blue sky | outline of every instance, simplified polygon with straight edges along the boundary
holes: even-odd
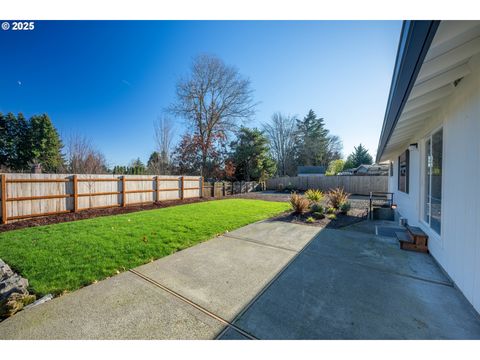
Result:
[[[240,73],[250,79],[255,92],[255,100],[259,102],[255,119],[247,125],[253,127],[269,120],[275,111],[303,117],[311,107],[319,116],[324,117],[328,129],[343,140],[345,157],[361,141],[374,156],[383,119],[395,58],[401,25],[400,21],[96,21],[37,21],[33,31],[0,31],[0,112],[22,112],[27,116],[38,113],[48,113],[64,138],[73,132],[88,136],[106,156],[111,165],[124,164],[137,157],[145,161],[154,149],[153,122],[173,100],[176,80],[187,73],[192,58],[199,53],[210,53],[237,67]],[[183,120],[175,119],[178,136],[185,130]]]

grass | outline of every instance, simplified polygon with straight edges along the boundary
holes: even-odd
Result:
[[[287,210],[290,206],[286,203],[241,199],[230,199],[226,200],[205,202],[132,213],[29,228],[0,233],[0,257],[16,271],[29,280],[31,290],[40,295],[48,293],[58,294],[67,291],[71,291],[94,282],[189,247],[214,236],[275,215]]]

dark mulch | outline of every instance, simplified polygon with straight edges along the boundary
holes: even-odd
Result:
[[[291,213],[279,215],[271,220],[282,221],[299,224],[319,227],[336,229],[341,228],[357,223],[366,219],[367,215],[367,211],[363,209],[352,208],[346,215],[340,213],[336,214],[336,219],[329,219],[326,214],[325,217],[320,219],[317,218],[310,213],[302,214],[302,215]],[[305,221],[310,217],[312,217],[316,220],[313,222],[309,222]]]
[[[145,210],[149,210],[169,207],[174,206],[207,201],[220,200],[226,198],[189,198],[191,199],[162,201],[162,202],[150,204],[128,206],[124,208],[120,207],[116,207],[108,208],[83,210],[76,213],[68,213],[35,218],[0,225],[0,232],[2,232],[31,227],[40,226],[58,223],[68,222],[96,217],[123,214]]]

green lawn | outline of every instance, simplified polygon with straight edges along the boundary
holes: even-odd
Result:
[[[32,290],[40,295],[48,293],[57,294],[65,290],[72,291],[93,282],[173,253],[208,239],[216,235],[278,214],[288,209],[289,205],[284,203],[242,199],[229,199],[177,206],[166,208],[57,224],[30,228],[0,233],[0,257],[22,275],[28,279]]]

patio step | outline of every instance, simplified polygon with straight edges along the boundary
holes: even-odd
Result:
[[[407,231],[397,231],[396,230],[395,235],[399,241],[400,242],[414,243],[414,239],[411,237]]]
[[[406,225],[406,231],[394,232],[400,244],[400,249],[428,253],[428,248],[427,244],[428,240],[428,236],[419,228]]]

